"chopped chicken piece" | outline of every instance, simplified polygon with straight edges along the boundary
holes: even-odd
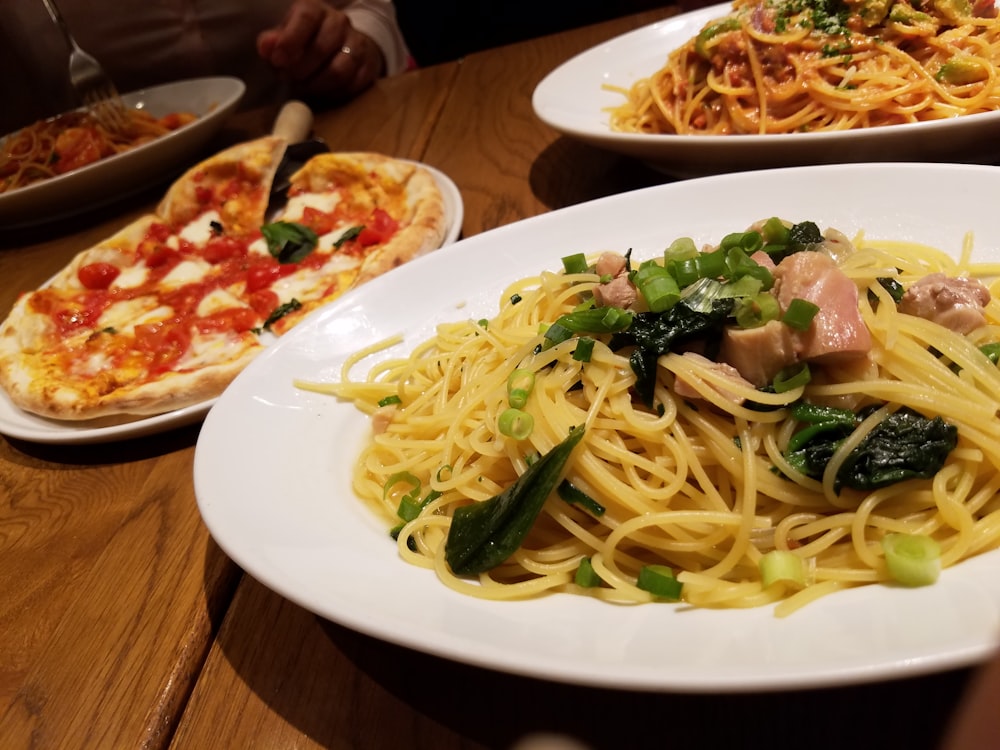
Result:
[[[784,368],[798,361],[795,332],[783,323],[774,319],[762,326],[751,328],[727,327],[723,334],[719,356],[720,360],[734,367],[742,377],[758,387],[763,387],[771,383],[776,375]]]
[[[377,408],[373,413],[371,419],[374,434],[381,434],[385,432],[393,420],[398,409],[397,404],[390,404]]]
[[[723,362],[715,362],[699,354],[692,352],[686,352],[681,356],[698,362],[707,368],[723,376],[735,384],[749,388],[755,387],[741,376],[737,369]],[[690,384],[679,375],[675,378],[674,391],[678,397],[686,399],[700,399],[704,397]],[[713,383],[707,383],[711,388],[729,401],[739,404],[743,403],[744,399],[733,392],[720,387]]]
[[[839,361],[865,355],[871,350],[871,335],[859,312],[857,287],[853,281],[843,273],[831,257],[822,252],[806,251],[787,256],[776,268],[774,290],[781,309],[786,310],[793,299],[798,298],[815,303],[820,308],[808,330],[797,334],[799,360]]]
[[[978,280],[966,277],[949,277],[942,273],[933,273],[912,284],[905,292],[899,304],[899,311],[935,322],[959,334],[966,334],[986,323],[984,309],[991,299],[990,291]]]

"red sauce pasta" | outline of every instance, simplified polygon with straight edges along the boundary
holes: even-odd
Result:
[[[0,193],[20,188],[79,168],[152,141],[195,120],[196,116],[189,113],[172,113],[158,119],[143,110],[126,108],[128,127],[124,133],[115,133],[108,130],[89,112],[80,110],[38,121],[7,136],[0,144]]]
[[[621,91],[627,102],[611,110],[610,129],[620,132],[656,134],[777,134],[843,130],[935,120],[1000,109],[1000,82],[996,70],[1000,59],[1000,21],[993,3],[982,0],[735,0],[730,13],[705,25],[698,35],[670,53],[663,68]]]

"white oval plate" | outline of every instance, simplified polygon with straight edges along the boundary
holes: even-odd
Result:
[[[152,434],[192,424],[202,419],[216,401],[212,399],[178,410],[148,417],[118,418],[78,421],[56,420],[46,418],[23,411],[11,402],[5,391],[0,388],[0,432],[10,437],[41,443],[66,444],[100,443]],[[447,231],[442,246],[454,243],[461,233],[464,216],[464,205],[460,192],[454,182],[440,170],[425,164],[420,164],[431,173],[443,193]]]
[[[622,194],[567,208],[474,236],[381,277],[321,309],[254,361],[221,396],[202,426],[195,456],[194,481],[200,512],[221,548],[252,576],[308,610],[369,635],[451,659],[500,670],[573,683],[647,690],[734,691],[857,683],[924,673],[973,663],[988,655],[1000,630],[1000,552],[992,552],[945,571],[937,585],[919,589],[867,586],[827,597],[782,620],[769,609],[714,611],[664,604],[615,606],[584,597],[557,595],[521,602],[492,602],[466,597],[440,584],[432,572],[401,561],[385,528],[351,491],[351,472],[370,425],[351,404],[293,387],[293,379],[336,380],[348,354],[400,332],[406,341],[381,356],[399,356],[432,334],[436,323],[492,316],[506,283],[546,268],[559,270],[562,255],[633,248],[635,258],[651,257],[680,235],[707,243],[772,215],[880,238],[921,241],[958,254],[967,231],[975,232],[976,258],[1000,260],[1000,224],[993,219],[993,200],[1000,192],[1000,170],[972,165],[873,164],[772,170],[711,177]]]
[[[692,176],[742,170],[801,165],[873,161],[944,161],[993,163],[1000,155],[1000,111],[944,120],[839,132],[728,136],[694,136],[630,134],[611,132],[607,109],[625,102],[621,94],[602,89],[604,83],[628,89],[636,80],[653,74],[664,64],[669,53],[697,34],[706,22],[727,14],[732,5],[724,3],[667,19],[608,40],[568,60],[548,74],[533,91],[533,106],[538,118],[556,130],[589,144],[639,159],[670,175]]]
[[[158,117],[177,112],[189,112],[199,116],[196,120],[148,143],[69,172],[0,195],[0,228],[12,228],[30,225],[78,213],[113,201],[152,184],[173,172],[180,172],[191,158],[218,132],[243,96],[245,85],[240,79],[228,77],[215,77],[184,80],[124,94],[122,98],[127,107],[146,110]]]

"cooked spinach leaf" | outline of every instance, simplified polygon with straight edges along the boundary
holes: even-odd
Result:
[[[835,478],[834,485],[838,491],[844,487],[866,491],[914,478],[931,478],[938,472],[957,443],[957,428],[938,417],[929,419],[911,409],[901,409],[889,416],[870,432],[848,456]],[[840,419],[811,424],[795,435],[785,456],[797,470],[810,477],[820,480],[830,459],[842,443],[855,430],[855,426]]]

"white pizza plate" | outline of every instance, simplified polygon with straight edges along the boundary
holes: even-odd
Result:
[[[967,232],[975,232],[975,258],[1000,260],[1000,224],[993,217],[993,199],[1000,194],[1000,168],[896,163],[792,168],[709,177],[622,194],[563,209],[477,235],[407,265],[323,307],[256,360],[225,391],[206,418],[195,450],[194,483],[201,515],[220,547],[253,577],[294,602],[330,620],[378,638],[465,663],[557,681],[642,690],[741,691],[857,683],[927,673],[977,662],[989,655],[1000,632],[1000,550],[944,571],[937,585],[916,589],[872,585],[825,597],[786,618],[777,618],[770,607],[747,610],[697,610],[674,604],[619,606],[565,594],[515,602],[492,602],[464,596],[442,585],[432,572],[401,561],[385,527],[351,491],[351,473],[371,425],[349,402],[295,388],[292,380],[336,381],[345,358],[362,348],[400,333],[405,340],[379,356],[401,356],[433,333],[436,323],[493,316],[506,283],[545,269],[559,270],[562,255],[633,248],[633,258],[651,258],[679,235],[710,243],[773,214],[867,236],[924,242],[958,254]],[[361,364],[358,377],[379,357]]]
[[[537,117],[557,131],[603,149],[634,157],[670,175],[692,176],[742,170],[801,165],[875,161],[942,161],[993,163],[1000,155],[1000,112],[983,113],[944,120],[838,132],[731,136],[693,135],[687,136],[616,133],[610,130],[608,109],[625,102],[622,94],[602,88],[605,84],[627,89],[637,80],[653,74],[665,63],[669,53],[697,34],[707,22],[727,14],[732,5],[726,3],[679,15],[618,36],[568,60],[549,73],[534,89],[533,104]]]
[[[210,77],[184,80],[123,94],[122,99],[127,107],[145,110],[158,117],[171,113],[188,112],[198,115],[195,121],[150,142],[83,167],[0,195],[0,228],[12,228],[30,225],[81,212],[116,200],[181,170],[222,127],[243,96],[245,85],[240,79],[229,77]]]
[[[143,436],[189,425],[202,419],[216,401],[212,399],[178,410],[148,417],[118,418],[79,421],[53,420],[25,412],[14,405],[4,391],[0,388],[0,433],[9,437],[41,443],[64,444],[98,443]],[[442,246],[454,243],[461,233],[464,216],[464,204],[458,187],[446,174],[426,164],[420,164],[431,173],[444,197],[446,230]]]

